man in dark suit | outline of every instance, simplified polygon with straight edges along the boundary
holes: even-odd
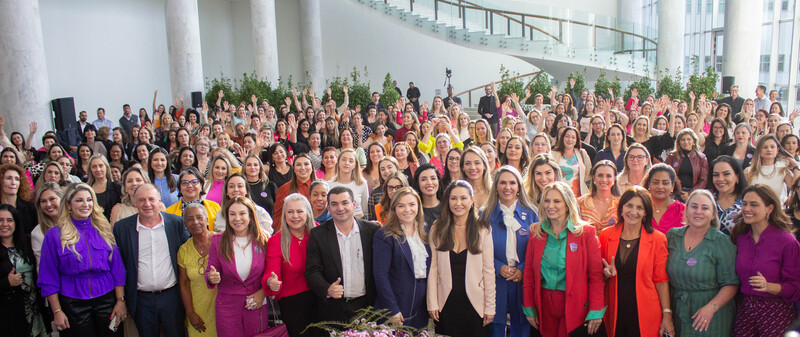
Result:
[[[497,125],[498,127],[497,109],[496,102],[492,94],[492,88],[488,84],[485,88],[486,95],[480,98],[478,106],[478,113],[482,118],[487,120],[492,130],[491,131],[495,136],[498,132]]]
[[[380,226],[373,222],[354,218],[355,201],[353,191],[346,187],[339,186],[331,189],[327,196],[328,206],[332,219],[311,230],[308,245],[305,276],[309,287],[321,300],[317,317],[322,321],[347,321],[353,316],[356,310],[373,305],[376,295],[376,291],[372,268],[372,247],[373,236]]]
[[[125,294],[128,310],[135,322],[140,336],[160,336],[162,331],[164,336],[175,337],[184,336],[184,314],[177,278],[177,253],[179,248],[189,237],[181,218],[175,215],[159,212],[161,201],[160,192],[156,186],[148,183],[140,186],[135,190],[133,198],[139,214],[121,220],[114,225],[113,232],[126,269],[126,279]]]
[[[413,82],[409,82],[409,88],[406,92],[406,96],[413,105],[416,112],[419,113],[420,111],[420,106],[419,99],[421,95],[419,88],[415,87],[414,83]]]

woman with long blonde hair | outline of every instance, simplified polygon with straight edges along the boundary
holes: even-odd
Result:
[[[280,231],[269,239],[267,246],[266,268],[261,282],[268,295],[275,297],[281,309],[282,317],[291,336],[308,336],[302,333],[308,325],[312,323],[314,309],[317,299],[308,286],[305,276],[306,253],[308,245],[308,235],[315,226],[312,207],[307,198],[299,193],[292,193],[285,198],[280,227]]]
[[[96,201],[96,196],[89,185],[82,183],[68,186],[60,205],[61,213],[58,219],[57,226],[48,231],[45,235],[42,251],[39,277],[37,285],[41,288],[42,296],[47,298],[54,315],[54,326],[64,334],[82,336],[107,336],[109,319],[116,319],[117,325],[127,318],[127,311],[124,300],[125,268],[113,235],[111,226]],[[115,335],[121,335],[121,330]]]
[[[336,169],[336,175],[330,183],[331,189],[338,186],[342,186],[350,188],[354,194],[354,200],[356,204],[354,212],[355,217],[360,218],[365,215],[364,210],[368,204],[369,194],[369,190],[368,185],[361,172],[355,150],[351,149],[345,149],[339,154]]]
[[[431,253],[424,227],[424,218],[420,196],[411,188],[407,186],[397,190],[391,202],[385,226],[376,232],[373,242],[373,270],[377,291],[376,308],[389,310],[391,322],[422,329],[429,323],[425,296],[415,296],[415,294],[425,294],[427,290],[427,277]],[[405,254],[410,251],[410,258]]]
[[[539,207],[541,222],[531,225],[531,233],[527,248],[523,279],[523,312],[532,326],[540,330],[543,336],[567,337],[567,332],[587,325],[588,334],[593,334],[600,328],[606,308],[603,296],[604,285],[599,243],[593,226],[581,220],[578,205],[570,186],[564,182],[556,182],[545,187],[543,200]]]
[[[797,176],[798,163],[793,160],[791,155],[780,146],[780,143],[774,134],[767,134],[760,137],[756,144],[756,154],[751,162],[751,166],[744,170],[745,177],[749,185],[760,184],[765,184],[771,187],[777,194],[782,204],[788,199],[788,187],[793,184]]]
[[[63,196],[63,191],[57,183],[50,182],[46,182],[37,187],[34,200],[36,206],[39,223],[31,233],[31,241],[33,253],[36,258],[37,266],[40,264],[42,247],[45,234],[52,228],[56,226],[59,215],[59,205]]]
[[[551,155],[546,153],[536,155],[529,166],[525,179],[523,183],[525,191],[534,207],[534,211],[538,212],[538,207],[540,203],[543,191],[546,186],[554,182],[563,180],[560,167],[553,159]]]
[[[492,187],[492,177],[493,167],[491,167],[483,151],[479,148],[473,146],[464,151],[461,157],[460,164],[460,177],[467,181],[473,188],[475,197],[475,201],[481,208],[486,202],[489,198]]]

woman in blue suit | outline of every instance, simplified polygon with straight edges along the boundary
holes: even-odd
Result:
[[[412,188],[404,187],[396,191],[391,203],[389,216],[384,226],[376,232],[373,241],[373,272],[377,291],[376,308],[388,309],[391,313],[390,323],[404,325],[420,329],[427,325],[429,316],[426,307],[427,277],[430,266],[430,249],[427,243],[427,234],[424,229],[424,215],[420,198]]]
[[[523,336],[529,336],[531,327],[522,311],[522,278],[525,261],[525,254],[529,238],[529,229],[532,224],[539,221],[532,205],[522,187],[522,177],[517,169],[506,164],[497,169],[493,174],[493,186],[483,213],[483,218],[491,227],[494,246],[494,261],[496,277],[496,313],[492,326],[492,337],[506,337],[506,316],[510,313],[510,336],[514,337]]]

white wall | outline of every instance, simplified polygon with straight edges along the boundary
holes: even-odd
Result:
[[[171,104],[167,46],[165,29],[164,0],[119,0],[113,1],[91,0],[39,0],[50,86],[53,97],[75,96],[76,111],[86,110],[93,121],[97,107],[106,107],[108,117],[116,122],[121,114],[121,104],[129,103],[136,112],[141,106],[151,112],[153,90],[159,90],[158,103]],[[324,78],[329,79],[335,76],[347,77],[353,67],[367,68],[372,89],[379,91],[386,73],[390,72],[405,92],[408,81],[414,81],[421,90],[424,100],[430,99],[437,88],[442,90],[445,66],[453,69],[453,83],[457,91],[480,85],[499,78],[500,64],[520,73],[532,72],[535,67],[517,58],[463,48],[425,35],[396,24],[382,14],[344,0],[321,0],[323,34]],[[226,77],[237,78],[254,70],[249,8],[249,0],[198,0],[204,77],[213,79],[223,73]],[[296,0],[276,0],[280,71],[284,82],[291,74],[295,82],[304,80],[299,20],[300,10]],[[610,5],[603,12],[612,13],[616,11],[616,0],[603,0]],[[568,0],[567,5],[579,7],[577,0]]]

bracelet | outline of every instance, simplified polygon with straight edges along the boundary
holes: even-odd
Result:
[[[668,308],[666,308],[661,311],[664,313],[672,313],[672,310]]]
[[[712,303],[712,306],[715,311],[715,312],[719,310],[719,306],[715,303]]]
[[[57,314],[57,313],[62,311],[62,309],[60,308],[56,310],[53,312],[53,315]]]

